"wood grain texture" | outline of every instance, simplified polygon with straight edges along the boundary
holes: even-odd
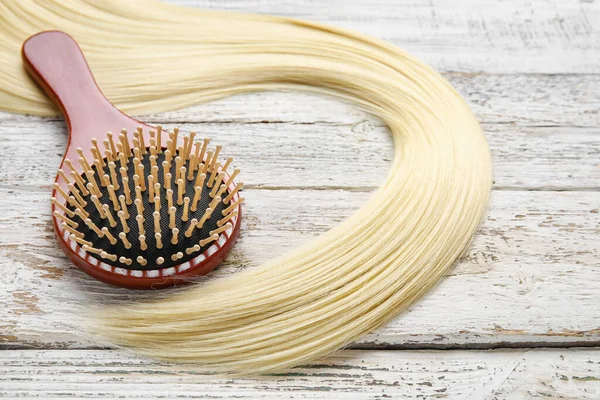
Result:
[[[532,127],[597,127],[600,123],[600,74],[494,74],[486,72],[450,72],[441,72],[465,99],[480,120],[487,124],[507,124]],[[241,96],[234,96],[195,107],[152,115],[140,116],[141,120],[156,123],[178,123],[182,122],[205,123],[236,123],[255,124],[259,123],[332,124],[338,125],[355,124],[365,120],[365,114],[356,108],[319,96],[313,96],[299,92],[288,93],[268,92],[260,92]],[[0,112],[0,121],[28,122],[34,119],[20,115]]]
[[[469,1],[370,0],[362,1],[331,0],[325,1],[296,0],[172,0],[171,3],[189,6],[281,15],[329,24],[362,32],[391,42],[441,70],[529,73],[598,73],[600,62],[600,31],[598,27],[600,19],[600,4],[593,0],[536,0],[524,2],[513,0],[500,2],[493,0]]]
[[[393,155],[392,145],[387,128],[377,119],[351,106],[329,99],[300,93],[259,93],[235,97],[181,111],[141,118],[153,124],[161,123],[168,127],[179,126],[184,131],[195,130],[224,145],[224,152],[234,158],[243,171],[242,179],[252,187],[351,188],[369,190],[379,185],[385,176]],[[538,189],[587,189],[600,187],[600,76],[587,76],[581,80],[544,76],[503,79],[492,76],[455,75],[455,80],[479,117],[490,144],[494,161],[496,188]],[[0,184],[7,187],[47,185],[53,178],[66,144],[65,127],[63,121],[0,114],[0,139],[7,146],[5,155],[0,161]],[[32,144],[28,147],[13,139],[17,132]],[[520,88],[511,92],[510,87]]]
[[[0,397],[47,398],[286,398],[379,399],[384,398],[515,399],[547,398],[600,399],[600,349],[473,350],[482,347],[600,346],[600,38],[600,4],[599,0],[463,1],[369,0],[365,1],[257,0],[172,0],[175,4],[284,15],[349,28],[389,40],[441,70],[474,110],[488,138],[494,159],[495,183],[489,214],[467,255],[429,296],[384,328],[356,344],[355,348],[388,350],[346,350],[316,366],[299,368],[290,374],[258,379],[221,379],[197,374],[192,367],[163,365],[118,351],[93,349],[103,345],[82,332],[80,316],[99,303],[116,304],[154,296],[111,288],[92,280],[70,265],[53,240],[49,212],[49,188],[66,143],[62,121],[0,113],[0,138],[5,146],[0,170],[0,349]],[[227,261],[210,279],[256,265],[311,239],[348,216],[363,203],[384,177],[392,155],[392,145],[383,123],[355,108],[329,99],[298,93],[258,93],[238,96],[184,110],[140,117],[145,121],[196,130],[219,141],[242,169],[242,178],[249,186],[242,237]],[[21,346],[40,349],[61,348],[70,350],[13,350]],[[471,350],[415,351],[411,348]]]
[[[439,399],[505,399],[560,398],[584,400],[600,398],[600,350],[555,350],[505,351],[376,351],[344,351],[327,361],[313,366],[296,368],[289,374],[263,377],[258,379],[227,378],[198,374],[192,366],[172,366],[160,364],[113,351],[0,351],[0,397],[39,398],[200,398],[223,399],[388,399],[392,398]]]
[[[420,303],[381,330],[357,343],[362,347],[434,348],[563,345],[600,345],[600,294],[597,290],[600,284],[600,212],[600,192],[495,191],[489,214],[468,254],[442,283]],[[102,303],[116,304],[156,295],[111,288],[88,277],[72,266],[55,244],[48,211],[48,191],[17,190],[13,189],[0,199],[0,208],[5,212],[0,217],[0,260],[1,280],[0,303],[7,305],[0,310],[0,327],[5,347],[16,346],[77,348],[99,346],[90,337],[82,332],[78,316],[85,314],[88,307]],[[247,199],[240,239],[226,262],[212,276],[220,276],[253,266],[304,243],[344,219],[366,201],[369,192],[309,190],[245,190],[244,195]]]

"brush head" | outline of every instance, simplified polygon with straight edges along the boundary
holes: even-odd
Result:
[[[178,129],[168,134],[169,140],[164,141],[165,132],[160,127],[144,132],[141,126],[131,136],[124,128],[118,136],[109,132],[101,141],[92,138],[89,150],[77,149],[78,160],[64,159],[67,168],[59,170],[52,200],[55,228],[66,252],[81,268],[81,262],[88,264],[83,270],[105,281],[122,286],[139,288],[167,286],[179,282],[186,276],[206,273],[216,265],[215,260],[221,261],[237,235],[243,199],[238,192],[241,187],[233,181],[239,170],[227,173],[233,159],[219,160],[221,146],[210,149],[208,139],[194,142],[195,132],[182,139],[178,137]],[[107,280],[104,273],[116,275]]]

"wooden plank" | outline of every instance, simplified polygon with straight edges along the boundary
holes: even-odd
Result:
[[[257,124],[167,124],[167,127],[178,126],[186,132],[194,130],[224,146],[223,154],[234,157],[234,165],[242,169],[240,179],[250,187],[279,188],[341,188],[363,190],[373,190],[383,181],[393,158],[393,148],[387,129],[371,119],[351,125],[275,123]],[[484,125],[494,159],[494,180],[496,188],[543,189],[580,189],[599,188],[600,178],[600,128],[524,127],[509,125]],[[0,162],[0,183],[6,188],[45,187],[53,181],[66,144],[63,122],[19,123],[14,125],[5,122],[0,128],[0,139],[5,145],[5,153]],[[27,138],[27,144],[15,139],[15,131]]]
[[[440,0],[424,2],[413,0],[399,2],[395,0],[374,0],[360,1],[332,0],[324,2],[316,2],[309,0],[244,0],[228,1],[202,0],[170,0],[171,3],[189,6],[279,15],[325,23],[375,36],[390,41],[442,70],[502,72],[599,73],[600,57],[600,34],[597,23],[600,19],[600,5],[592,0],[568,0],[559,2],[551,0],[535,0],[524,3],[517,0],[498,2],[492,0],[452,2]]]
[[[380,331],[363,339],[357,346],[368,347],[433,348],[527,346],[600,345],[600,294],[597,289],[600,284],[600,192],[559,192],[495,191],[488,216],[467,256],[437,288],[421,302]],[[50,222],[48,192],[12,189],[0,195],[0,272],[0,305],[0,338],[7,347],[15,346],[81,348],[99,346],[83,333],[78,316],[86,313],[87,307],[103,303],[120,304],[138,298],[152,298],[154,293],[141,293],[111,288],[84,275],[69,263],[55,243]],[[345,218],[367,200],[369,192],[306,190],[246,190],[244,195],[247,199],[240,239],[227,261],[213,276],[222,276],[242,268],[252,267],[310,240]]]
[[[0,397],[39,398],[143,398],[282,399],[373,399],[396,398],[493,399],[565,398],[583,400],[600,398],[600,350],[561,349],[557,350],[502,351],[344,351],[317,365],[296,368],[288,374],[251,378],[228,378],[199,374],[192,366],[178,365],[170,366],[130,356],[123,352],[111,351],[0,351]]]
[[[170,127],[179,125],[184,131],[195,130],[223,144],[226,154],[234,156],[242,171],[241,179],[255,187],[361,188],[370,189],[379,185],[387,172],[393,153],[388,131],[379,120],[350,106],[325,98],[303,94],[261,93],[236,97],[178,112],[149,116],[148,121],[165,124]],[[565,84],[553,80],[545,86],[543,79],[505,81],[496,92],[499,96],[511,85],[534,89],[537,84],[550,89],[540,90],[529,103],[521,101],[527,96],[527,90],[515,93],[503,102],[485,90],[496,86],[494,78],[475,83],[479,78],[468,78],[472,86],[465,84],[462,89],[469,97],[481,119],[493,153],[495,166],[495,183],[497,188],[572,189],[597,188],[600,181],[600,119],[600,95],[593,96],[577,105],[580,98],[587,98],[585,89],[570,95],[576,87],[600,86],[600,74],[595,82],[590,79],[572,80]],[[53,179],[66,144],[65,127],[63,121],[0,114],[0,139],[5,145],[5,155],[0,161],[0,183],[6,187],[48,185]],[[537,97],[548,99],[535,105]],[[17,135],[27,141],[16,140]]]
[[[600,74],[590,75],[573,74],[567,75],[545,74],[504,74],[447,72],[443,74],[461,94],[484,124],[507,124],[534,127],[538,126],[567,127],[597,127],[600,123]],[[326,97],[299,92],[259,92],[251,94],[233,96],[199,106],[173,111],[138,117],[144,121],[155,123],[178,123],[185,122],[208,123],[275,123],[355,125],[365,121],[379,125],[358,109]],[[15,121],[25,122],[41,120],[20,115],[0,112],[0,121]]]

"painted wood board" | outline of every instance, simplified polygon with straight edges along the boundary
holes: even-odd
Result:
[[[185,133],[194,130],[224,145],[223,153],[235,157],[235,165],[242,168],[241,178],[249,187],[298,188],[349,188],[370,190],[382,183],[393,156],[393,146],[387,129],[381,121],[351,106],[329,99],[304,94],[262,93],[237,97],[193,108],[184,112],[168,113],[163,116],[149,116],[147,120],[153,123],[162,123],[167,127],[179,126]],[[525,119],[517,112],[520,96],[515,97],[513,105],[506,104],[501,116],[493,116],[490,111],[481,110],[482,126],[490,145],[494,161],[496,188],[540,189],[587,189],[600,187],[600,128],[594,126],[600,101],[587,103],[577,111],[573,110],[576,99],[564,99],[571,86],[564,86],[560,99],[538,106],[544,110],[536,117],[535,106],[530,104],[532,118]],[[2,114],[0,120],[0,138],[6,147],[6,154],[0,161],[0,183],[8,187],[34,187],[48,185],[54,177],[66,144],[65,124],[61,121]],[[311,118],[311,111],[321,109],[320,115]],[[542,114],[555,115],[556,119],[543,119]],[[17,132],[23,140],[13,140]],[[559,109],[567,110],[560,115]]]
[[[329,359],[312,366],[299,367],[286,374],[245,379],[211,376],[197,373],[193,366],[161,364],[115,351],[46,351],[12,350],[0,352],[0,397],[39,398],[148,398],[275,399],[388,399],[392,398],[441,399],[525,399],[540,398],[597,399],[600,395],[600,350],[593,349],[471,351],[344,351]]]
[[[438,287],[420,303],[376,333],[365,338],[356,345],[363,347],[440,348],[468,347],[477,348],[540,345],[600,345],[600,294],[597,289],[600,284],[600,192],[494,191],[488,216],[467,255]],[[50,220],[47,190],[13,189],[0,199],[0,225],[4,228],[0,233],[0,303],[7,305],[0,310],[0,330],[5,347],[17,346],[77,348],[99,346],[82,333],[77,316],[85,313],[88,308],[104,303],[117,304],[154,294],[113,289],[86,276],[71,265],[55,244]],[[245,190],[246,203],[240,239],[227,261],[212,276],[222,276],[242,268],[252,267],[310,240],[344,219],[364,203],[370,194],[365,192],[316,190],[254,190]]]
[[[589,0],[533,0],[526,3],[516,0],[498,2],[494,0],[472,1],[454,1],[434,0],[426,2],[415,0],[377,0],[357,1],[335,0],[314,2],[310,0],[245,0],[225,1],[203,0],[172,0],[171,3],[194,7],[226,9],[234,11],[272,14],[328,24],[361,32],[391,42],[439,69],[461,71],[501,73],[597,73],[600,62],[600,31],[598,25],[600,18],[600,6],[597,1]]]
[[[485,72],[441,72],[465,99],[481,121],[487,124],[508,124],[533,127],[539,126],[564,127],[597,127],[600,123],[600,74],[493,74]],[[322,96],[314,96],[302,91],[294,92],[258,92],[250,94],[233,96],[199,106],[138,117],[153,123],[179,123],[183,122],[206,123],[244,123],[249,124],[266,123],[320,124],[353,125],[369,118],[358,109]],[[0,112],[0,122],[8,120],[26,122],[42,119]]]
[[[434,292],[383,330],[358,343],[357,347],[454,348],[597,345],[600,332],[598,308],[600,224],[598,218],[600,73],[600,3],[589,0],[511,2],[426,2],[385,0],[312,2],[308,0],[176,0],[179,4],[285,15],[350,28],[388,39],[441,70],[465,97],[482,122],[494,154],[496,184],[490,214],[468,255]],[[192,368],[170,368],[114,351],[82,350],[0,350],[0,397],[119,397],[316,398],[466,398],[507,399],[554,398],[599,399],[600,359],[597,349],[548,350],[454,351],[346,351],[318,366],[290,375],[260,380],[221,380],[197,375]],[[392,146],[381,122],[341,103],[306,95],[261,93],[231,98],[185,110],[144,117],[145,120],[209,131],[230,148],[245,171],[251,170],[247,180],[256,190],[245,191],[249,200],[245,234],[231,257],[215,277],[253,266],[266,259],[265,247],[274,242],[282,252],[311,238],[346,217],[363,202],[384,176]],[[19,157],[0,159],[0,305],[0,339],[5,349],[19,346],[79,348],[97,346],[80,333],[75,314],[102,300],[110,304],[125,302],[130,294],[95,283],[69,265],[53,242],[47,211],[48,186],[64,146],[64,124],[40,122],[37,118],[0,114],[0,138],[11,147],[16,135],[36,131],[25,141],[33,150],[8,149]],[[310,143],[290,164],[273,149],[263,150],[276,140],[288,149]],[[292,199],[315,206],[314,210],[286,206],[284,199],[292,194]],[[323,181],[318,168],[329,168],[335,181]],[[37,168],[20,162],[24,157],[46,166]],[[342,210],[331,205],[342,198],[345,202]],[[314,170],[302,169],[308,160]],[[241,152],[252,149],[254,158]],[[277,221],[276,212],[287,217]],[[303,187],[320,190],[292,190]]]

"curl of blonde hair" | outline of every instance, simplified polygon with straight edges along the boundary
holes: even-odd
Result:
[[[298,89],[322,93],[353,103],[382,119],[389,126],[395,145],[395,158],[385,181],[364,206],[338,226],[297,249],[260,266],[191,287],[155,301],[108,308],[96,314],[93,329],[113,342],[164,360],[198,363],[198,369],[248,374],[278,371],[323,357],[387,323],[430,290],[468,247],[486,208],[491,187],[491,163],[488,147],[475,116],[450,84],[434,70],[391,44],[346,30],[287,18],[184,8],[147,0],[111,1],[80,0],[60,1],[12,0],[0,2],[0,108],[7,111],[52,116],[57,111],[23,71],[19,48],[28,36],[42,30],[59,29],[71,34],[80,44],[104,93],[122,110],[135,114],[172,110],[244,92],[265,90]]]

